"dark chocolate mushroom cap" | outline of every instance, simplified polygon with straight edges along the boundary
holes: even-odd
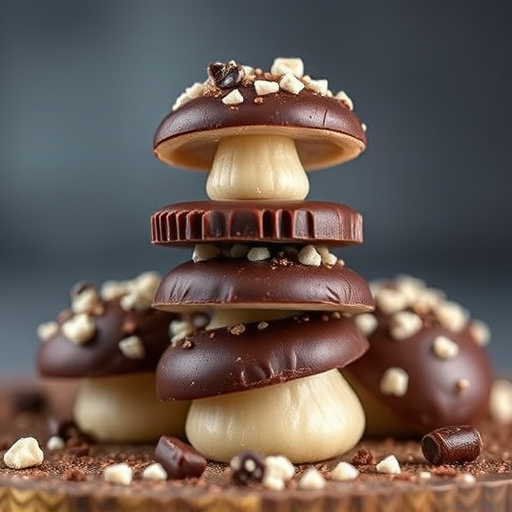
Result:
[[[362,215],[345,204],[316,201],[225,201],[196,201],[169,205],[154,213],[151,219],[151,230],[152,242],[156,245],[188,245],[200,243],[237,242],[326,244],[332,246],[341,246],[361,243],[363,239]]]
[[[360,397],[365,407],[373,407],[370,403],[366,404],[365,395],[373,403],[378,404],[405,427],[422,434],[438,428],[453,425],[473,424],[481,420],[488,411],[488,406],[493,374],[489,356],[483,345],[483,337],[478,334],[478,325],[469,318],[465,319],[455,303],[446,301],[440,294],[436,305],[430,298],[426,303],[420,298],[409,300],[399,311],[391,305],[393,312],[383,311],[378,289],[376,296],[376,311],[371,314],[376,321],[368,336],[370,347],[365,355],[342,372],[360,393]],[[383,432],[369,413],[368,431],[392,436],[395,432]],[[363,319],[355,317],[359,325],[368,325],[369,314]],[[380,289],[397,289],[392,282]]]
[[[358,330],[351,319],[336,312],[312,312],[267,322],[254,322],[209,330],[198,331],[184,339],[182,343],[170,347],[164,352],[157,369],[157,395],[164,400],[196,399],[259,388],[320,373],[346,365],[358,358],[367,350],[368,342]]]
[[[294,262],[286,258],[273,258],[269,260],[256,262],[245,259],[233,259],[214,259],[198,262],[186,262],[171,270],[162,280],[156,292],[153,304],[154,308],[176,312],[194,310],[204,310],[210,307],[223,308],[307,310],[341,310],[355,313],[373,310],[373,300],[367,282],[358,274],[339,262],[331,267],[314,267]]]
[[[344,100],[312,88],[312,81],[298,76],[304,87],[300,92],[294,93],[279,88],[277,92],[259,95],[254,85],[256,81],[279,82],[283,76],[257,71],[253,71],[242,78],[218,84],[212,79],[204,84],[196,84],[201,90],[166,116],[156,130],[153,143],[155,156],[170,165],[187,169],[210,170],[218,142],[221,138],[246,134],[263,134],[288,136],[294,140],[302,164],[307,171],[336,165],[354,159],[365,149],[367,141],[362,123]],[[237,104],[224,104],[223,99],[235,89],[240,94],[241,102]]]
[[[149,294],[149,289],[142,290],[126,289],[116,297],[105,299],[90,286],[86,290],[94,293],[93,298],[86,304],[75,301],[75,310],[69,309],[62,312],[55,322],[50,323],[37,351],[37,369],[42,376],[65,377],[92,377],[154,371],[160,356],[170,343],[169,324],[179,316],[151,308],[151,297],[137,295],[140,293]]]

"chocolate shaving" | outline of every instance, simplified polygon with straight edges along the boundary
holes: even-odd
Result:
[[[235,61],[230,61],[226,63],[218,62],[211,63],[208,68],[208,73],[214,85],[222,89],[229,89],[241,85],[245,75],[244,68],[236,63]]]

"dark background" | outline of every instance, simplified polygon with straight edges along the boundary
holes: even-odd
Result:
[[[108,278],[131,278],[142,270],[155,269],[161,272],[190,257],[190,251],[155,248],[149,242],[149,216],[166,203],[204,198],[205,174],[168,169],[152,156],[151,139],[157,124],[186,86],[206,78],[206,66],[213,60],[231,60],[268,69],[275,56],[302,56],[308,75],[328,79],[331,90],[347,90],[368,130],[369,148],[359,159],[343,166],[310,174],[311,198],[344,202],[364,213],[365,244],[341,252],[348,264],[369,279],[407,273],[427,280],[491,325],[494,337],[489,350],[499,371],[512,371],[510,341],[512,298],[511,130],[512,110],[512,1],[348,1],[344,2],[210,1],[0,1],[0,371],[5,372],[32,372],[37,324],[53,319],[67,304],[67,291],[77,280],[86,279],[99,284]]]

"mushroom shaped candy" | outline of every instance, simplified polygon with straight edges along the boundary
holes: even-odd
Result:
[[[147,271],[131,281],[105,283],[100,291],[87,283],[80,283],[71,290],[71,308],[61,312],[56,321],[41,325],[38,331],[41,341],[37,356],[38,372],[45,377],[63,377],[81,379],[74,408],[74,421],[80,429],[100,441],[121,442],[138,442],[155,440],[164,432],[183,435],[186,416],[189,406],[187,401],[173,404],[163,404],[155,396],[155,380],[154,371],[160,356],[169,345],[169,326],[174,320],[182,323],[177,315],[151,309],[151,303],[154,292],[160,281],[159,275]]]
[[[364,127],[353,111],[353,103],[343,91],[335,95],[330,91],[326,80],[315,80],[304,74],[303,64],[300,59],[277,58],[268,72],[240,65],[234,61],[211,63],[208,69],[208,79],[203,83],[195,83],[183,93],[159,126],[154,137],[154,151],[157,157],[169,165],[209,171],[206,191],[211,199],[304,199],[309,191],[309,182],[305,171],[332,166],[353,159],[366,148],[366,139]]]
[[[468,312],[457,303],[447,300],[442,292],[427,287],[423,281],[407,276],[400,276],[392,280],[375,283],[373,287],[376,307],[375,312],[356,316],[355,320],[362,333],[368,336],[370,348],[364,356],[342,371],[362,400],[367,417],[367,433],[371,435],[398,435],[423,434],[444,426],[471,424],[479,421],[487,412],[492,381],[492,370],[489,356],[484,347],[489,339],[489,330],[483,322],[470,319]]]
[[[263,454],[281,453],[296,463],[326,459],[346,452],[358,442],[364,429],[364,414],[359,400],[336,368],[343,367],[361,356],[367,348],[367,340],[359,332],[352,320],[338,313],[312,312],[270,320],[271,312],[260,310],[251,313],[265,316],[268,320],[226,325],[193,333],[176,346],[169,347],[163,355],[157,369],[157,395],[164,400],[193,400],[186,424],[186,434],[192,445],[207,458],[227,462],[242,450],[250,449]],[[243,311],[238,311],[238,318],[243,317]]]

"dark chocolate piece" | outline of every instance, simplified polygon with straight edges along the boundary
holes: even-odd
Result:
[[[311,312],[301,315],[265,322],[255,322],[196,332],[185,339],[182,344],[170,347],[164,352],[157,368],[156,379],[157,396],[163,400],[182,400],[195,399],[258,388],[316,374],[347,365],[362,355],[367,349],[367,340],[360,333],[351,319],[338,313]]]
[[[151,219],[151,231],[152,243],[159,245],[191,245],[199,243],[231,242],[268,242],[312,244],[325,244],[333,246],[341,246],[361,243],[363,239],[362,216],[350,207],[341,204],[316,201],[245,201],[196,201],[169,205],[154,213]]]
[[[189,477],[200,477],[203,473],[206,467],[207,463],[206,459],[190,445],[175,437],[165,435],[161,436],[155,449],[155,460],[160,463],[167,473],[169,478],[178,479],[183,479]]]
[[[154,150],[157,157],[170,165],[186,168],[209,170],[220,138],[240,134],[240,127],[244,127],[244,134],[262,133],[286,135],[294,139],[299,157],[306,171],[339,164],[357,157],[366,148],[366,135],[357,116],[338,99],[320,95],[305,89],[298,94],[293,94],[283,91],[263,96],[256,95],[254,86],[237,87],[244,99],[243,103],[235,106],[226,105],[221,101],[222,95],[202,96],[191,100],[167,116],[160,124],[154,137]]]
[[[256,262],[245,260],[227,260],[215,259],[197,263],[186,262],[173,269],[163,278],[155,295],[153,306],[157,308],[172,311],[182,311],[194,308],[201,310],[210,306],[221,307],[268,308],[311,310],[342,310],[355,313],[373,310],[373,299],[367,283],[359,274],[339,263],[330,268],[309,266],[293,263],[288,260],[271,260]]]
[[[99,315],[89,314],[94,320],[96,328],[93,337],[83,344],[74,343],[64,335],[61,329],[51,338],[41,342],[37,354],[37,365],[40,375],[62,377],[102,376],[153,371],[161,354],[169,343],[169,324],[177,316],[168,313],[151,309],[139,311],[135,310],[124,311],[118,299],[102,303],[102,310]],[[125,356],[119,347],[119,342],[128,336],[123,327],[128,320],[136,325],[134,334],[140,338],[144,346],[144,358],[130,358]]]
[[[437,429],[424,436],[421,441],[421,445],[422,451],[427,461],[435,465],[460,463],[474,461],[480,454],[482,450],[482,440],[479,431],[473,426],[464,425],[462,426],[450,426]]]
[[[241,83],[245,75],[244,68],[236,63],[235,61],[230,61],[226,63],[220,62],[211,63],[208,67],[208,73],[214,85],[222,89],[227,89],[239,86]]]
[[[244,486],[255,484],[261,482],[263,478],[266,464],[264,458],[254,451],[246,450],[235,456],[230,462],[230,466],[232,479],[236,484]]]

